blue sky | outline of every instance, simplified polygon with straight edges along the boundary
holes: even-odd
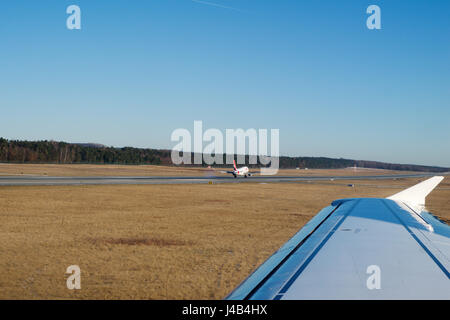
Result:
[[[171,148],[170,134],[177,128],[193,129],[193,120],[202,120],[205,128],[280,128],[280,152],[285,155],[337,157],[405,163],[450,166],[450,1],[410,1],[246,0],[210,0],[219,6],[188,0],[109,1],[91,0],[17,0],[0,2],[0,136],[12,139],[51,139],[72,142],[94,142],[117,146]],[[382,16],[382,30],[367,30],[365,9],[372,4],[380,5]],[[66,7],[72,4],[80,6],[82,13],[82,30],[66,29]]]

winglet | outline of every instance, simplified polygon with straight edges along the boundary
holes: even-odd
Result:
[[[441,176],[435,176],[411,187],[391,196],[387,198],[393,200],[400,201],[419,209],[422,211],[425,206],[425,199],[428,194],[445,178]]]

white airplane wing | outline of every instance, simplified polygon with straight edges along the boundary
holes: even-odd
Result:
[[[443,177],[434,177],[387,199],[371,198],[361,198],[337,200],[319,213],[228,296],[227,299],[254,299],[258,300],[281,299],[295,300],[300,299],[450,299],[450,227],[441,222],[429,213],[424,211],[416,211],[418,207],[423,206],[425,197],[441,181]]]

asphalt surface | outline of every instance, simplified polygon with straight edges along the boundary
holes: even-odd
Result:
[[[61,177],[39,176],[0,176],[0,186],[15,186],[36,185],[40,186],[49,185],[89,185],[144,184],[190,184],[215,183],[239,183],[244,182],[263,183],[298,182],[340,180],[381,180],[411,178],[424,178],[443,174],[429,173],[420,173],[416,174],[380,175],[342,176],[254,176],[246,178],[241,177],[235,178],[232,176],[201,176],[183,177],[131,176],[127,177],[113,176],[79,177]],[[448,172],[443,175],[448,175]]]

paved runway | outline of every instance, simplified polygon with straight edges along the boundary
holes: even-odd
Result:
[[[254,176],[247,178],[227,176],[203,176],[181,177],[132,176],[126,177],[115,176],[79,177],[60,177],[38,176],[0,176],[0,186],[51,185],[102,185],[125,184],[184,184],[219,183],[237,183],[246,182],[267,183],[320,181],[333,180],[380,180],[410,178],[424,178],[443,174],[429,173],[419,173],[417,174],[380,175],[342,176]],[[448,172],[443,175],[448,175]]]

